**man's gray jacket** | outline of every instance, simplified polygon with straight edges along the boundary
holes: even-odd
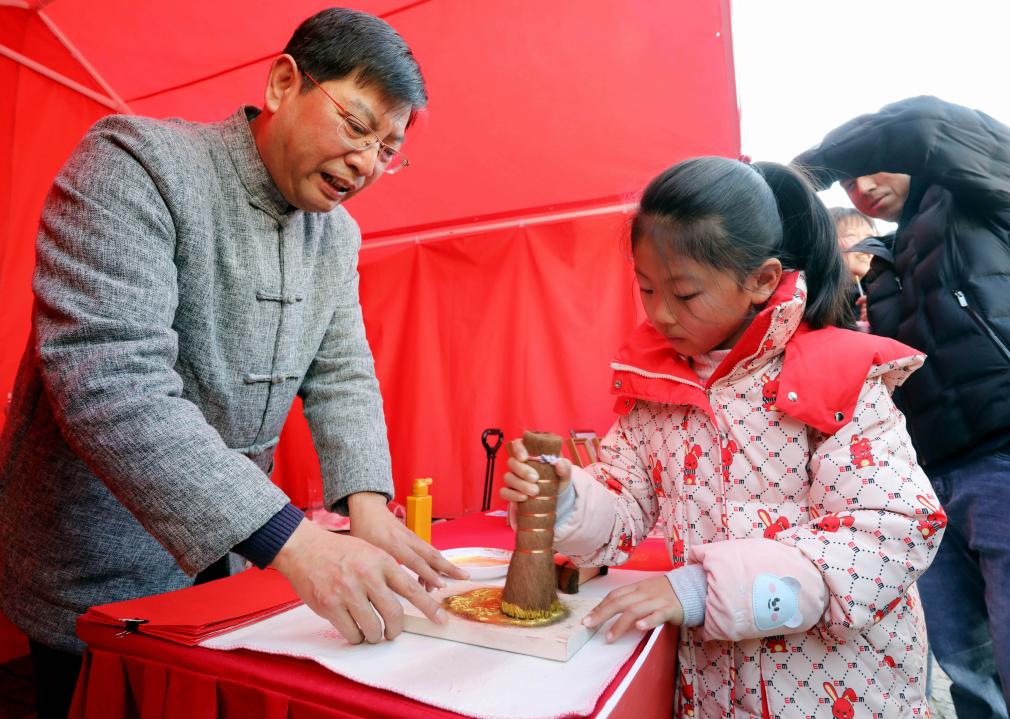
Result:
[[[289,208],[261,161],[248,124],[256,111],[249,108],[216,125],[115,116],[103,119],[91,129],[58,176],[44,208],[37,243],[32,332],[19,372],[0,446],[0,603],[5,614],[33,639],[63,650],[81,651],[73,622],[88,606],[176,589],[262,526],[288,502],[268,477],[279,433],[296,394],[301,395],[323,471],[326,505],[345,509],[347,495],[361,490],[392,494],[389,454],[381,400],[358,300],[357,254],[361,233],[345,209],[311,214]]]

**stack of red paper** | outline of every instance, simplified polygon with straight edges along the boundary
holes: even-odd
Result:
[[[235,576],[173,592],[92,607],[82,616],[81,621],[94,621],[123,627],[125,631],[136,631],[191,646],[217,634],[267,618],[302,603],[286,579],[276,571],[252,569]]]

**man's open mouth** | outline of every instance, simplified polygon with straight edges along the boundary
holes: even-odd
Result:
[[[341,180],[327,173],[322,172],[321,175],[325,182],[342,194],[346,193],[352,190],[352,186],[347,184]]]

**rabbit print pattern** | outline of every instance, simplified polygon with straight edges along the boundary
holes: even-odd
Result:
[[[923,361],[911,350],[886,357],[856,382],[858,399],[842,426],[821,429],[782,411],[784,350],[798,328],[803,306],[801,279],[794,294],[765,311],[771,315],[760,337],[750,339],[751,352],[702,386],[683,369],[642,365],[645,372],[685,378],[682,387],[660,388],[678,401],[663,402],[636,397],[602,442],[600,462],[575,476],[580,499],[573,516],[556,534],[558,548],[582,564],[621,564],[663,512],[672,556],[704,567],[709,584],[704,625],[681,630],[677,716],[730,718],[762,715],[765,701],[770,717],[883,718],[927,715],[924,693],[925,631],[914,583],[935,552],[946,518],[920,468],[889,392]],[[593,527],[592,518],[617,515],[610,527]],[[610,531],[614,538],[603,546],[587,540]],[[633,347],[617,361],[624,366],[634,362]],[[613,512],[598,511],[595,502],[610,502]],[[852,342],[878,342],[880,338],[865,336]],[[775,395],[768,388],[769,378],[775,378]],[[789,391],[817,391],[814,385]]]

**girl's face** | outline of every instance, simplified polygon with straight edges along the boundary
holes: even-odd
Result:
[[[849,248],[873,234],[873,229],[860,218],[855,218],[844,221],[836,225],[839,245],[842,251],[842,257],[853,278],[858,280],[866,275],[871,266],[873,255],[865,252],[848,252]]]
[[[667,338],[674,350],[683,356],[696,356],[717,349],[727,349],[734,346],[753,318],[753,307],[767,301],[777,286],[781,275],[781,266],[778,260],[768,260],[741,284],[734,273],[722,271],[678,255],[669,256],[665,263],[648,237],[643,237],[636,243],[633,254],[636,275],[645,312],[652,326]]]

